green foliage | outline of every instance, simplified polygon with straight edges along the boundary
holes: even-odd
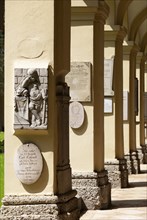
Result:
[[[4,151],[4,132],[0,132],[0,153],[3,153]]]
[[[4,154],[0,153],[0,207],[2,205],[1,202],[1,200],[4,196]]]

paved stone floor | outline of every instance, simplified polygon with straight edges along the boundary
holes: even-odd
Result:
[[[129,176],[129,188],[119,189],[112,189],[112,207],[108,210],[90,210],[85,213],[81,216],[80,220],[147,220],[147,165],[142,165],[141,163],[141,172],[140,174],[132,175]]]

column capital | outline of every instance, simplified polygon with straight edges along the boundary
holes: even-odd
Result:
[[[139,49],[140,49],[138,45],[135,44],[132,48],[130,54],[130,55],[135,56],[136,56],[139,51]]]
[[[99,22],[105,24],[105,22],[109,14],[109,7],[104,1],[100,0],[98,6],[97,12],[96,12],[94,21],[97,22]]]
[[[124,26],[120,26],[120,30],[118,32],[116,37],[116,41],[124,42],[123,41],[124,39],[127,34],[127,30]]]
[[[147,60],[147,54],[143,54],[142,59],[141,57],[141,62],[145,63]]]

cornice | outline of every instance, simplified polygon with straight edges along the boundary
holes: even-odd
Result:
[[[119,40],[123,40],[127,33],[127,29],[123,26],[117,25],[112,26],[108,25],[105,25],[105,34],[104,32],[105,36],[105,41],[112,41]]]
[[[99,22],[100,21],[105,22],[105,21],[109,14],[109,6],[103,1],[94,1],[93,4],[90,4],[90,3],[86,5],[81,4],[77,4],[77,7],[74,3],[73,6],[71,8],[71,21],[94,21],[94,20]]]
[[[97,11],[97,7],[83,7],[79,6],[81,7],[71,7],[71,21],[93,21],[96,13]]]
[[[135,51],[135,47],[138,52],[139,48],[138,45],[136,48],[136,43],[135,45],[134,41],[124,41],[123,46],[123,54],[126,55],[130,55],[130,54],[134,47],[134,53]]]

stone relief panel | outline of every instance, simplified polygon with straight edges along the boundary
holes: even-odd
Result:
[[[14,111],[14,129],[47,129],[48,123],[48,70],[44,68],[38,69],[39,68],[35,69],[34,68],[28,69],[16,68],[14,72],[15,72],[15,86]]]

